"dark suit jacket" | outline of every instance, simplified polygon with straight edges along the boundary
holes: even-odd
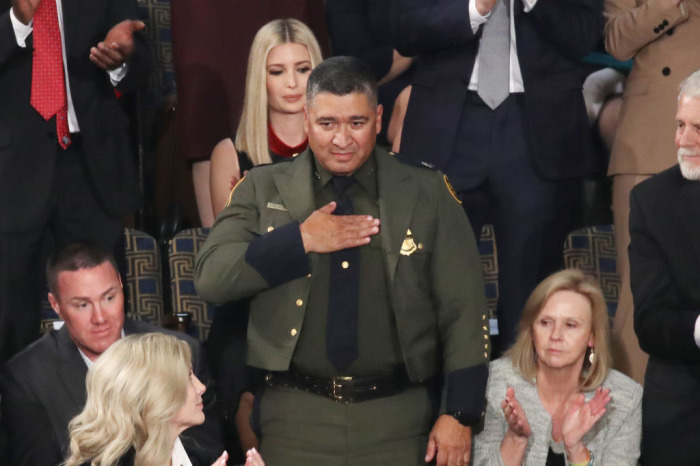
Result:
[[[85,378],[87,374],[87,367],[77,348],[71,339],[66,326],[57,331],[52,331],[28,347],[5,364],[0,377],[0,407],[2,411],[2,432],[7,438],[7,450],[1,461],[9,460],[8,464],[34,466],[55,465],[61,463],[67,454],[69,441],[68,424],[71,419],[82,411],[86,398]],[[212,411],[213,398],[209,398],[206,411],[207,419],[204,425],[188,429],[181,437],[194,464],[211,464],[223,450],[218,420]],[[193,370],[206,385],[210,379],[205,355],[199,343],[192,337],[143,322],[126,319],[124,325],[125,335],[153,332],[169,333],[188,342],[192,350]]]
[[[677,165],[636,186],[631,193],[630,231],[631,241],[629,249],[631,281],[635,309],[634,324],[641,348],[650,355],[645,378],[643,423],[644,427],[642,460],[649,452],[649,448],[660,452],[662,458],[673,452],[673,464],[697,464],[700,453],[700,448],[697,439],[700,429],[697,417],[700,413],[697,391],[700,386],[700,349],[694,341],[694,329],[700,310],[700,182],[684,180]]]
[[[378,81],[389,72],[393,61],[393,50],[391,28],[391,0],[326,0],[326,14],[333,55],[346,55],[358,58],[370,66]],[[384,108],[380,138],[384,139],[389,125],[395,101],[401,91],[410,84],[413,67],[389,82],[383,84],[378,90],[378,96],[379,102]]]
[[[136,0],[62,0],[67,62],[70,88],[85,151],[87,167],[103,207],[111,216],[121,216],[133,210],[137,201],[137,189],[133,152],[128,130],[128,118],[115,96],[114,90],[107,73],[89,61],[89,49],[103,40],[111,27],[125,19],[138,19]],[[0,131],[0,232],[24,231],[36,225],[48,202],[57,155],[55,118],[46,122],[30,104],[32,61],[32,34],[28,39],[26,49],[17,45],[9,14],[10,0],[0,0],[4,12],[0,17]],[[149,58],[145,43],[137,33],[134,53],[130,59],[128,73],[117,89],[123,92],[128,92],[143,84],[148,76]]]
[[[391,2],[384,0],[359,0],[350,2],[343,0],[326,0],[326,14],[331,42],[333,55],[349,55],[357,57],[369,65],[378,80],[389,72],[393,58],[393,50],[390,23]]]
[[[525,89],[526,127],[534,165],[541,176],[550,179],[563,179],[593,172],[598,167],[592,154],[590,133],[582,93],[582,79],[577,70],[576,61],[595,48],[603,32],[602,0],[539,0],[530,12],[524,13],[522,0],[513,0],[514,8],[517,51]],[[415,165],[425,161],[444,171],[451,162],[470,166],[470,160],[451,161],[456,145],[468,145],[469,141],[458,140],[458,128],[462,119],[471,117],[468,112],[462,113],[483,27],[474,35],[471,28],[467,0],[393,0],[393,30],[396,49],[405,56],[419,56],[414,74],[412,92],[404,125],[401,148],[401,159]],[[472,173],[479,177],[485,173]]]
[[[442,175],[399,163],[385,151],[377,148],[374,152],[377,166],[378,203],[381,221],[380,237],[385,259],[388,290],[406,369],[412,381],[422,381],[443,372],[447,379],[447,409],[480,416],[483,408],[489,346],[482,273],[475,241],[467,219],[459,204],[449,193]],[[288,371],[303,323],[307,299],[319,254],[305,254],[298,227],[316,208],[313,190],[314,155],[308,149],[292,162],[255,167],[236,188],[231,204],[218,217],[197,259],[195,270],[195,284],[201,297],[212,302],[222,302],[251,297],[248,331],[248,364],[274,371]],[[417,248],[409,254],[401,253],[409,228]],[[259,267],[266,260],[275,267]]]

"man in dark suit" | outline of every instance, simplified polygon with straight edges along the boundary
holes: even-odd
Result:
[[[379,85],[378,99],[383,108],[382,131],[379,136],[380,143],[393,143],[394,135],[386,134],[389,128],[395,101],[399,94],[410,84],[412,57],[403,57],[392,47],[391,22],[391,1],[383,0],[359,0],[355,1],[337,0],[326,0],[326,15],[333,55],[344,55],[357,57],[369,65],[374,73]]]
[[[133,211],[137,203],[137,187],[133,151],[128,129],[128,118],[114,92],[130,92],[147,82],[149,63],[147,48],[137,31],[145,25],[132,19],[138,17],[136,0],[12,0],[0,0],[7,9],[0,17],[0,169],[0,363],[39,336],[39,297],[44,286],[41,279],[42,247],[48,240],[59,246],[75,239],[91,239],[112,248],[122,235],[122,217]],[[45,110],[43,98],[59,99],[56,110]],[[34,57],[45,57],[46,62],[36,63]]]
[[[483,414],[489,343],[482,275],[476,245],[467,219],[442,175],[399,163],[374,143],[381,127],[382,107],[377,105],[377,84],[370,69],[353,57],[333,57],[316,66],[308,80],[305,113],[309,148],[290,163],[253,168],[234,190],[230,205],[220,214],[196,262],[195,285],[203,298],[216,303],[250,297],[247,363],[268,370],[266,388],[256,395],[253,425],[261,434],[261,451],[268,465],[402,464],[418,465],[437,457],[437,464],[461,464],[470,454],[471,428]],[[428,381],[444,381],[444,398],[440,412],[431,402]]]
[[[52,331],[19,353],[4,365],[0,374],[0,407],[2,412],[0,436],[5,438],[7,451],[0,453],[3,464],[24,465],[59,465],[67,455],[69,442],[68,423],[76,415],[82,411],[86,398],[85,378],[89,367],[107,348],[124,335],[152,332],[169,333],[188,342],[192,350],[193,370],[202,383],[208,384],[209,374],[204,353],[196,340],[184,334],[170,331],[146,323],[124,318],[122,285],[114,260],[106,249],[95,243],[71,243],[55,253],[49,260],[47,271],[51,291],[49,297],[52,306],[65,323],[59,331]],[[213,410],[214,398],[205,394],[205,424],[191,428],[182,436],[183,442],[194,464],[210,465],[223,450],[219,423]]]
[[[485,222],[493,223],[498,251],[499,291],[498,323],[501,342],[504,349],[514,341],[521,311],[526,299],[539,281],[560,267],[562,246],[566,233],[573,227],[580,204],[580,177],[596,171],[582,92],[582,80],[577,71],[576,61],[592,50],[601,37],[603,25],[602,0],[393,0],[394,45],[401,55],[417,57],[399,157],[404,162],[445,171],[457,191],[478,237]]]
[[[675,139],[679,164],[637,185],[631,192],[630,230],[631,238],[629,250],[631,282],[634,304],[634,327],[642,349],[650,355],[646,371],[643,401],[642,465],[697,465],[700,460],[700,445],[697,440],[700,433],[700,402],[697,396],[700,377],[700,69],[682,83],[676,116],[677,124]]]

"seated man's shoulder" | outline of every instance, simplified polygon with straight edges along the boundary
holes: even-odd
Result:
[[[677,186],[686,180],[682,176],[679,165],[675,165],[643,181],[634,187],[633,190],[637,196],[656,196],[658,192],[666,189],[671,186]]]
[[[58,331],[52,330],[34,342],[15,355],[3,365],[3,372],[17,376],[29,375],[37,370],[43,370],[45,367],[53,365],[53,361],[57,358],[58,350]]]

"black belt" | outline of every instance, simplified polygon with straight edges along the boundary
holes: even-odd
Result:
[[[310,376],[291,371],[289,372],[271,372],[266,375],[265,380],[268,385],[274,387],[283,387],[299,389],[329,398],[333,401],[346,404],[372,400],[397,394],[409,388],[421,386],[423,384],[411,382],[404,370],[397,373],[379,376],[363,377],[340,376],[325,378]]]

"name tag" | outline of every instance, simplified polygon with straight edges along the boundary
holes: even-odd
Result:
[[[288,209],[284,206],[280,204],[269,202],[268,201],[267,206],[268,208],[278,210],[284,211],[288,211]]]

